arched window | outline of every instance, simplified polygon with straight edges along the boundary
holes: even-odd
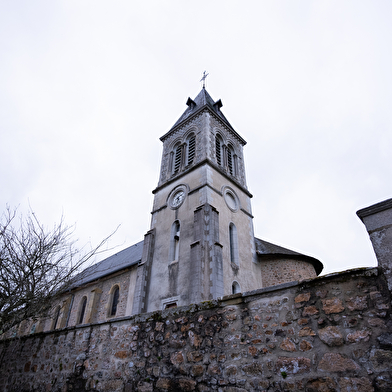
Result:
[[[230,223],[229,228],[229,234],[230,254],[230,262],[238,266],[239,265],[238,258],[238,244],[237,231],[236,226],[232,223]]]
[[[54,330],[58,327],[58,323],[60,314],[61,307],[59,306],[58,305],[54,313],[53,323],[52,324],[52,328],[50,329]]]
[[[196,142],[195,135],[191,135],[188,139],[187,146],[187,165],[191,165],[193,163],[195,155],[195,146]]]
[[[174,151],[173,170],[172,169],[173,174],[175,174],[180,171],[182,156],[182,147],[181,145],[177,145]]]
[[[231,175],[233,175],[235,174],[234,167],[234,152],[233,148],[229,145],[227,149],[227,164],[228,170]]]
[[[222,147],[223,143],[222,140],[219,135],[216,135],[215,140],[216,159],[216,163],[219,165],[222,165],[222,155],[223,157],[222,151]]]
[[[170,247],[169,260],[172,261],[178,260],[179,256],[179,249],[180,229],[180,223],[179,221],[175,221],[172,225],[171,234]]]
[[[233,281],[232,286],[232,294],[240,293],[241,291],[241,289],[239,283],[237,281]]]
[[[87,301],[87,297],[85,296],[84,296],[81,301],[79,307],[78,317],[77,324],[82,324],[83,322],[84,317],[86,308]]]
[[[112,297],[110,310],[109,315],[111,316],[115,316],[117,311],[117,307],[119,299],[119,288],[120,287],[116,286],[112,289]]]

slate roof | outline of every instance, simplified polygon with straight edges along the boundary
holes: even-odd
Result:
[[[144,241],[141,241],[95,264],[87,268],[75,277],[74,281],[70,288],[75,288],[82,285],[96,280],[105,276],[139,263],[141,261]]]
[[[165,135],[160,138],[162,142],[168,134],[176,127],[207,106],[235,133],[245,146],[246,141],[237,133],[223,114],[220,109],[223,105],[220,99],[215,102],[204,87],[199,93],[194,100],[188,97],[187,103],[188,107],[169,131]]]
[[[323,269],[323,264],[319,260],[314,258],[283,247],[263,240],[255,237],[256,248],[256,252],[260,260],[261,259],[277,259],[285,257],[300,260],[306,261],[312,263],[316,272],[318,276]]]
[[[141,241],[89,267],[76,276],[73,283],[68,289],[72,289],[83,285],[137,264],[141,261],[144,241]],[[314,258],[297,252],[271,243],[255,237],[256,251],[259,259],[278,259],[284,257],[298,259],[312,263],[314,265],[317,275],[319,275],[323,268],[323,264],[318,260]]]

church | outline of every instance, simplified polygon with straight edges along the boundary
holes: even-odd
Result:
[[[55,308],[52,317],[40,322],[36,330],[52,330],[80,324],[103,322],[115,318],[128,316],[202,302],[233,294],[317,277],[323,269],[322,263],[314,258],[265,241],[254,236],[251,202],[252,196],[247,187],[243,149],[247,142],[232,127],[222,112],[222,100],[214,101],[204,87],[194,99],[188,98],[186,109],[175,124],[160,139],[163,144],[159,181],[157,187],[153,190],[154,198],[151,214],[151,225],[143,240],[88,268],[77,276],[72,286],[63,296]]]

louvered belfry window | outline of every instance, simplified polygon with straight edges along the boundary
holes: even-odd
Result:
[[[193,163],[195,155],[195,137],[194,135],[190,137],[188,143],[188,165],[190,165]]]
[[[215,140],[216,144],[216,161],[218,165],[221,165],[222,163],[221,144],[221,141],[219,137],[217,135]]]
[[[174,169],[173,172],[176,173],[179,171],[181,163],[181,146],[177,146],[175,153],[174,165]]]
[[[233,175],[233,156],[231,147],[230,146],[227,150],[227,157],[228,169],[230,174]]]

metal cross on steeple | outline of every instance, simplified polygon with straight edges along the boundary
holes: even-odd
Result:
[[[205,81],[207,77],[209,74],[205,71],[203,72],[203,76],[200,81],[201,82],[203,82],[203,88],[205,88]]]

